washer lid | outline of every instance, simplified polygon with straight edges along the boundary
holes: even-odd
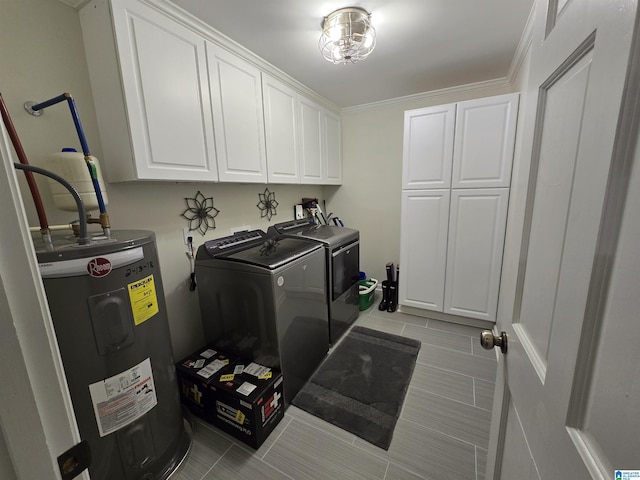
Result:
[[[296,233],[295,235],[305,238],[311,239],[322,243],[331,246],[341,245],[349,241],[359,239],[359,231],[354,229],[349,228],[325,225],[318,225]]]
[[[255,265],[273,270],[315,250],[321,248],[321,245],[304,239],[299,239],[287,237],[268,238],[261,244],[240,251],[217,257],[220,259],[235,261]]]

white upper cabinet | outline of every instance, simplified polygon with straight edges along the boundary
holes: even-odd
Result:
[[[266,153],[264,131],[264,119],[262,105],[261,71],[239,57],[212,43],[207,42],[206,49],[207,55],[218,164],[218,176],[221,181],[229,181],[255,183],[267,183]]]
[[[452,188],[481,188],[506,187],[510,185],[511,170],[514,147],[519,95],[516,93],[461,102],[457,104],[452,180]]]
[[[290,79],[282,77],[267,63],[183,12],[179,12],[168,2],[149,2],[137,0],[91,0],[80,11],[82,31],[104,157],[102,161],[108,181],[157,180],[182,181],[215,181],[253,183],[294,183],[341,184],[341,148],[340,117],[311,99],[317,97],[305,87]]]
[[[455,104],[445,105],[406,111],[404,116],[403,183],[403,189],[449,188],[451,184],[451,175],[455,120]]]
[[[268,183],[300,183],[300,168],[299,122],[298,95],[293,88],[263,72],[262,80],[267,163]]]
[[[108,181],[151,180],[217,180],[216,160],[206,67],[205,44],[202,38],[146,5],[136,2],[113,0],[110,7],[107,1],[93,1],[81,10],[80,15],[104,158],[102,162]]]
[[[323,118],[324,120],[323,126],[324,130],[324,173],[323,184],[329,184],[338,185],[342,183],[342,169],[341,136],[341,121],[340,116],[325,110]]]
[[[300,155],[301,183],[308,184],[331,184],[336,185],[342,183],[341,130],[341,121],[339,116],[333,113],[307,97],[299,96],[300,134]]]
[[[301,166],[301,183],[314,184],[320,184],[323,180],[323,150],[324,146],[323,131],[323,110],[321,106],[309,99],[301,97],[299,105],[300,116]]]

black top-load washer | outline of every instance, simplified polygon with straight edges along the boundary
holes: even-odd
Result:
[[[354,229],[327,225],[317,225],[310,219],[299,219],[277,224],[269,228],[268,233],[282,237],[306,239],[315,241],[324,247],[325,253],[327,288],[327,306],[329,321],[329,341],[333,346],[359,316],[359,231]]]
[[[208,241],[199,247],[196,258],[195,267],[205,339],[220,350],[283,371],[285,405],[289,405],[295,395],[324,358],[330,346],[326,333],[328,327],[328,313],[326,307],[325,253],[319,244],[302,238],[270,237],[260,229]]]

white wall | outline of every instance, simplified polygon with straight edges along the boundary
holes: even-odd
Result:
[[[63,103],[47,108],[41,117],[33,117],[23,110],[24,101],[42,101],[69,91],[75,99],[91,151],[104,163],[109,160],[102,157],[101,148],[82,40],[78,14],[74,9],[54,0],[0,0],[0,89],[30,162],[38,165],[47,154],[66,146],[80,148],[67,105]],[[196,247],[207,239],[231,234],[230,228],[245,225],[265,229],[271,224],[293,218],[293,205],[303,197],[322,197],[322,186],[250,185],[202,183],[137,183],[108,184],[109,212],[113,229],[135,228],[151,230],[156,233],[174,352],[176,359],[199,347],[203,341],[197,302],[197,292],[188,291],[189,264],[181,230],[189,224],[180,215],[186,207],[184,197],[194,197],[198,189],[207,197],[213,197],[215,207],[221,211],[216,218],[216,229],[208,232],[205,238],[196,232],[194,240]],[[73,220],[73,214],[55,210],[44,178],[38,178],[50,223],[66,223]],[[258,194],[266,188],[275,193],[279,206],[271,222],[261,217]],[[37,217],[22,174],[19,175],[28,217],[32,226],[37,226]]]
[[[6,444],[2,430],[2,426],[0,423],[0,477],[4,480],[17,480],[16,476],[11,459],[10,459]]]

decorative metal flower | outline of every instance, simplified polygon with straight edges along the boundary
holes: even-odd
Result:
[[[213,197],[205,198],[204,196],[199,190],[194,198],[185,198],[187,209],[180,215],[189,221],[189,230],[199,230],[203,236],[209,228],[215,229],[215,218],[220,211],[213,206]]]
[[[258,194],[260,202],[257,205],[261,212],[261,218],[267,217],[270,222],[273,215],[278,215],[276,210],[278,203],[275,199],[275,192],[270,192],[267,187],[263,193]]]

